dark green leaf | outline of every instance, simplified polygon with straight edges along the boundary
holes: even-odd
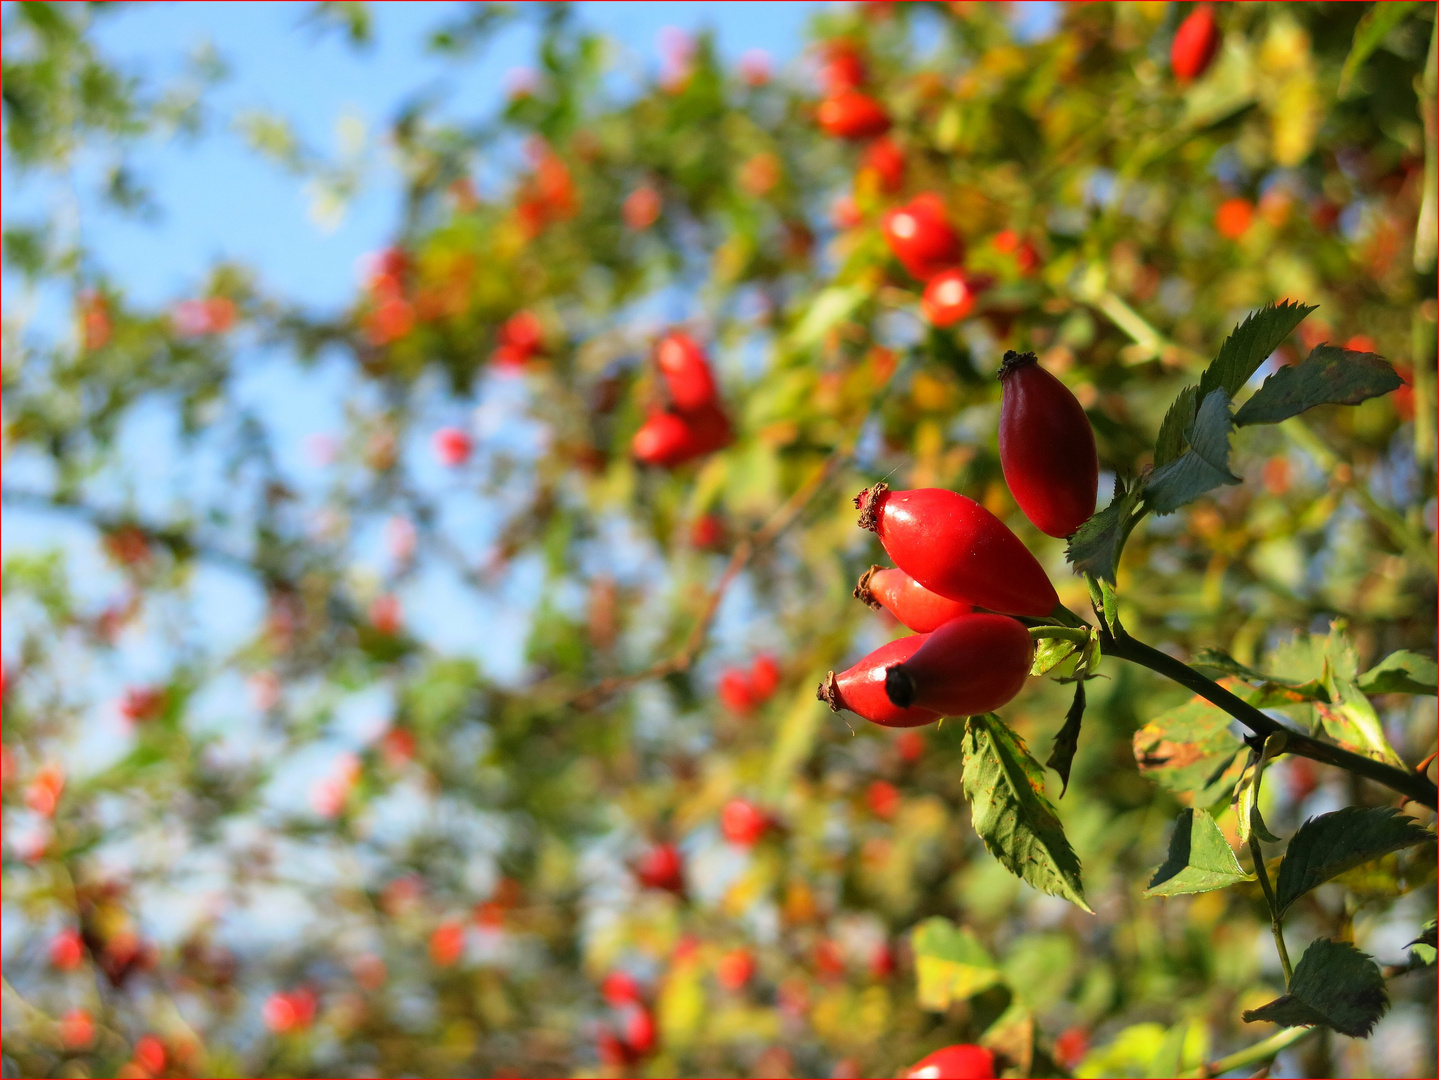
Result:
[[[1073,759],[1076,750],[1086,703],[1086,698],[1083,680],[1075,683],[1075,694],[1063,725],[1054,738],[1054,744],[1051,754],[1046,762],[1046,766],[1055,770],[1062,780],[1061,798],[1066,792]]]
[[[1390,0],[1386,2],[1372,4],[1356,26],[1352,47],[1341,70],[1338,95],[1342,99],[1348,96],[1354,76],[1393,29],[1398,26],[1419,3],[1408,0]]]
[[[1307,820],[1291,840],[1276,883],[1276,904],[1281,915],[1306,892],[1354,867],[1394,851],[1435,839],[1433,834],[1391,807],[1371,808],[1348,807]]]
[[[923,921],[912,931],[911,942],[914,955],[917,984],[916,999],[921,1008],[943,1012],[955,1001],[965,1000],[1003,981],[1003,975],[981,943],[967,928],[957,927],[947,919],[936,916]]]
[[[1235,415],[1234,423],[1240,426],[1262,423],[1277,423],[1317,406],[1325,404],[1356,404],[1399,388],[1403,383],[1390,364],[1375,354],[1349,351],[1332,345],[1318,345],[1301,364],[1281,368],[1267,378],[1263,384]]]
[[[1367,1037],[1389,1006],[1382,972],[1370,957],[1349,943],[1320,938],[1311,943],[1295,968],[1289,992],[1262,1007],[1242,1013],[1245,1022],[1266,1021],[1285,1027],[1324,1026],[1352,1037]]]
[[[1187,442],[1196,415],[1198,390],[1197,386],[1186,386],[1170,406],[1162,422],[1156,441],[1153,464],[1157,468],[1167,464],[1179,457]]]
[[[1138,482],[1126,490],[1122,481],[1116,477],[1114,497],[1107,506],[1089,518],[1069,540],[1065,557],[1077,573],[1089,574],[1113,583],[1119,558],[1128,535],[1142,514],[1140,507],[1142,488]]]
[[[1439,668],[1434,660],[1412,651],[1400,651],[1390,655],[1373,668],[1359,676],[1357,682],[1358,688],[1368,694],[1389,693],[1399,693],[1433,695],[1439,692]]]
[[[1233,424],[1229,411],[1229,397],[1224,389],[1216,389],[1205,396],[1198,409],[1190,438],[1190,449],[1179,457],[1151,473],[1144,487],[1145,506],[1159,514],[1169,513],[1218,486],[1239,484],[1240,480],[1228,469],[1229,439]]]
[[[1253,875],[1244,872],[1214,819],[1205,810],[1189,808],[1179,814],[1170,842],[1167,859],[1155,872],[1144,895],[1148,897],[1180,895],[1210,891],[1252,879]]]
[[[989,850],[1008,870],[1041,891],[1068,899],[1089,912],[1083,893],[1080,862],[1066,839],[1055,808],[1044,795],[1042,766],[1029,753],[1022,739],[996,716],[987,714],[970,717],[965,721],[963,787],[970,804],[973,824]]]
[[[1209,806],[1227,795],[1243,770],[1242,743],[1229,732],[1230,716],[1203,698],[1194,697],[1190,702],[1165,712],[1140,728],[1132,738],[1135,757],[1141,771],[1167,789],[1201,807]]]
[[[1265,361],[1315,307],[1287,301],[1280,303],[1267,305],[1249,316],[1225,341],[1216,357],[1201,377],[1198,394],[1201,399],[1207,399],[1214,390],[1223,389],[1231,400]]]

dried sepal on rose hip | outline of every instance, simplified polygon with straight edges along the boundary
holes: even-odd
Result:
[[[1036,527],[1049,535],[1062,538],[1073,534],[1095,511],[1098,486],[1098,464],[1096,446],[1091,424],[1077,398],[1060,380],[1040,366],[1034,353],[1006,352],[999,374],[1003,392],[998,439],[1003,475],[1019,507]]]
[[[900,708],[925,708],[947,716],[970,716],[994,711],[1011,701],[1022,689],[1030,670],[1034,647],[1027,628],[1009,616],[977,613],[959,616],[934,631],[908,659],[886,669],[885,690],[891,703]]]
[[[855,496],[860,526],[876,532],[886,552],[897,566],[926,588],[947,598],[1009,615],[1044,617],[1053,612],[1060,600],[1039,562],[1005,524],[975,501],[947,489],[929,488],[895,492],[881,482]]]
[[[929,633],[957,616],[971,612],[973,605],[944,597],[927,589],[899,568],[884,568],[876,565],[871,567],[859,580],[853,595],[871,608],[886,610],[905,626],[918,633]]]
[[[925,708],[895,706],[886,694],[885,681],[889,668],[907,661],[924,642],[926,635],[917,634],[890,642],[871,652],[850,668],[840,673],[830,672],[817,691],[817,698],[829,704],[833,711],[847,710],[881,726],[899,728],[917,727],[937,721],[941,715]]]

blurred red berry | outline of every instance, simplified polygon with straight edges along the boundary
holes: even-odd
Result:
[[[27,806],[36,813],[46,817],[53,816],[65,785],[65,774],[63,769],[58,763],[40,767],[25,790],[24,800]]]
[[[651,227],[658,219],[662,210],[662,198],[656,189],[646,183],[638,187],[627,196],[622,205],[622,215],[627,227],[634,231],[644,231]]]
[[[757,705],[771,698],[781,682],[781,670],[775,659],[768,654],[762,654],[754,660],[749,673],[749,683],[752,698]]]
[[[768,816],[752,803],[742,799],[734,799],[725,805],[721,814],[721,832],[725,839],[731,843],[742,846],[752,846],[760,840],[768,829],[770,824]]]
[[[732,991],[739,991],[750,981],[756,970],[756,963],[753,956],[747,949],[739,948],[726,953],[719,960],[716,969],[716,979],[723,988]]]
[[[371,625],[379,633],[392,636],[399,633],[403,624],[403,611],[399,599],[392,594],[381,594],[372,601],[368,610],[368,618]]]
[[[872,813],[877,817],[888,820],[897,812],[901,799],[898,789],[892,784],[883,780],[875,780],[866,789],[866,801]]]
[[[941,198],[932,191],[915,196],[907,205],[888,211],[881,220],[882,233],[890,249],[913,277],[926,281],[944,270],[956,268],[963,258],[964,246],[959,236],[949,224],[945,207]]]
[[[459,959],[463,951],[465,942],[465,933],[463,925],[455,920],[440,924],[432,933],[429,940],[429,953],[432,963],[440,967],[451,966]]]
[[[167,1053],[164,1043],[154,1035],[144,1035],[136,1042],[133,1054],[133,1060],[151,1075],[158,1074],[164,1070],[167,1060]]]
[[[959,1044],[940,1049],[922,1059],[903,1074],[904,1080],[991,1080],[994,1076],[994,1056],[988,1049],[972,1044]]]
[[[641,986],[634,976],[624,970],[616,970],[609,973],[601,983],[601,996],[606,1003],[614,1007],[618,1007],[641,1002],[643,998]]]
[[[924,753],[924,737],[919,731],[907,730],[900,733],[896,740],[896,746],[901,760],[910,763],[917,761]]]
[[[768,53],[761,49],[749,49],[739,58],[738,67],[741,79],[749,86],[756,87],[766,85],[770,80],[772,72],[772,62]]]
[[[133,722],[140,722],[151,719],[158,715],[163,708],[165,697],[163,689],[155,687],[131,687],[124,692],[119,705],[120,714],[127,720]]]
[[[1071,1071],[1075,1070],[1088,1052],[1088,1035],[1084,1027],[1072,1026],[1064,1031],[1056,1038],[1054,1046],[1054,1059],[1065,1069]]]
[[[952,269],[937,274],[928,281],[922,297],[921,308],[926,319],[935,327],[948,327],[968,316],[975,307],[975,292],[963,271]]]
[[[391,728],[381,739],[381,753],[386,763],[392,768],[399,768],[414,758],[417,744],[414,733],[406,728]]]
[[[1170,58],[1173,72],[1180,82],[1188,82],[1201,76],[1210,65],[1218,49],[1220,37],[1212,8],[1206,3],[1198,6],[1186,17],[1177,30],[1171,48]]]
[[[820,81],[826,95],[832,96],[860,88],[867,81],[867,70],[855,44],[847,39],[837,39],[823,44],[824,61],[820,70]]]
[[[1223,236],[1229,239],[1236,240],[1243,236],[1249,229],[1253,221],[1254,211],[1253,205],[1249,200],[1241,198],[1231,198],[1220,204],[1216,211],[1214,222],[1216,230]]]
[[[701,549],[713,549],[719,547],[725,538],[725,528],[723,520],[717,514],[703,514],[691,524],[689,540],[692,546]]]
[[[673,844],[661,843],[651,847],[640,856],[634,867],[636,877],[644,887],[679,892],[683,887],[683,860],[680,852]]]
[[[681,413],[692,413],[714,405],[717,399],[717,387],[708,360],[699,344],[687,334],[673,331],[661,338],[656,348],[655,357],[657,366],[668,387],[671,401]]]
[[[623,1011],[621,1026],[621,1038],[630,1052],[636,1056],[643,1056],[653,1051],[656,1041],[656,1031],[653,1016],[648,1009],[641,1005],[628,1005]]]
[[[60,1022],[60,1037],[65,1049],[74,1052],[86,1050],[92,1045],[95,1037],[95,1024],[88,1011],[82,1008],[74,1008],[65,1013]]]
[[[890,117],[882,105],[867,94],[854,90],[847,90],[826,98],[817,107],[816,118],[820,127],[826,134],[848,140],[864,140],[884,134],[891,125]]]
[[[746,715],[752,711],[756,703],[752,693],[749,679],[745,672],[735,669],[728,669],[721,674],[716,690],[717,696],[726,708],[739,715]]]
[[[896,143],[889,136],[884,136],[871,143],[864,153],[861,160],[861,169],[870,170],[878,177],[881,191],[892,194],[899,191],[903,184],[906,168],[905,156]]]
[[[84,953],[83,941],[79,932],[73,928],[62,931],[52,938],[49,947],[49,959],[52,966],[59,970],[65,971],[72,970],[79,966],[83,959]]]
[[[273,1032],[279,1034],[306,1029],[313,1021],[317,1004],[314,994],[307,989],[300,989],[272,994],[263,1007],[262,1013],[265,1024]]]
[[[825,938],[816,943],[813,955],[815,970],[822,979],[833,979],[843,974],[845,967],[844,956],[837,943],[829,939]]]
[[[452,468],[460,466],[468,460],[472,449],[471,439],[463,430],[453,427],[445,427],[436,431],[432,437],[432,449],[436,458],[442,465]]]

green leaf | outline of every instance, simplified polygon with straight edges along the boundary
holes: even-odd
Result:
[[[1419,937],[1409,943],[1406,947],[1410,949],[1412,957],[1425,965],[1433,965],[1439,952],[1439,923],[1432,918],[1424,927]]]
[[[1035,649],[1030,672],[1030,676],[1040,676],[1049,672],[1081,648],[1080,643],[1055,637],[1041,637],[1035,643]]]
[[[1249,703],[1258,708],[1264,708],[1328,700],[1326,691],[1321,681],[1316,680],[1302,681],[1271,675],[1239,663],[1222,650],[1210,648],[1201,648],[1194,659],[1195,666],[1210,668],[1247,680],[1260,682],[1260,686],[1246,697]]]
[[[1214,819],[1206,810],[1187,808],[1178,816],[1170,842],[1167,859],[1155,872],[1144,895],[1148,897],[1181,895],[1210,891],[1253,879],[1253,875],[1244,872]]]
[[[1370,957],[1349,943],[1320,938],[1311,943],[1295,968],[1288,993],[1257,1009],[1244,1011],[1244,1022],[1267,1021],[1284,1027],[1325,1026],[1351,1037],[1366,1038],[1388,1008],[1388,999],[1382,972]]]
[[[1055,737],[1052,751],[1046,762],[1046,767],[1054,769],[1062,781],[1061,799],[1066,792],[1074,754],[1076,750],[1086,703],[1086,697],[1083,680],[1075,683],[1075,694],[1063,725]]]
[[[1198,807],[1210,806],[1227,795],[1242,771],[1243,765],[1240,755],[1245,746],[1229,730],[1231,718],[1216,706],[1202,698],[1196,697],[1189,702],[1160,714],[1138,730],[1133,737],[1133,749],[1140,771],[1162,786]]]
[[[1239,426],[1263,423],[1277,423],[1324,403],[1353,405],[1399,388],[1404,383],[1388,362],[1374,354],[1351,351],[1327,344],[1317,346],[1301,364],[1277,369],[1236,413],[1234,423]]]
[[[1169,407],[1162,422],[1156,441],[1153,464],[1157,468],[1167,464],[1179,457],[1186,444],[1189,432],[1194,422],[1198,398],[1198,387],[1190,385],[1184,388]]]
[[[1439,692],[1439,668],[1434,660],[1420,654],[1405,650],[1391,654],[1373,668],[1359,676],[1357,683],[1358,688],[1367,694],[1396,693],[1435,695]]]
[[[870,296],[871,289],[864,285],[830,286],[820,292],[791,334],[791,343],[798,348],[806,348],[817,343],[827,331],[847,317]]]
[[[1252,830],[1263,841],[1273,843],[1281,842],[1279,837],[1273,835],[1264,823],[1258,804],[1264,770],[1270,760],[1282,752],[1287,742],[1287,732],[1280,731],[1270,734],[1264,741],[1262,753],[1251,749],[1245,769],[1236,785],[1232,798],[1232,804],[1235,814],[1238,837],[1241,843],[1247,843]]]
[[[1420,6],[1418,2],[1407,0],[1390,0],[1386,2],[1372,4],[1357,25],[1351,49],[1341,69],[1338,96],[1342,99],[1347,97],[1354,78],[1358,71],[1393,29],[1399,25],[1412,10]]]
[[[1329,703],[1316,703],[1315,707],[1323,722],[1324,730],[1342,745],[1357,752],[1402,768],[1402,760],[1389,742],[1372,704],[1359,688],[1351,675],[1344,674],[1331,665],[1326,672],[1324,683]]]
[[[1022,739],[995,715],[972,716],[965,720],[963,787],[970,804],[973,824],[989,850],[1009,871],[1041,891],[1066,898],[1087,912],[1091,911],[1083,896],[1080,862],[1067,841],[1055,808],[1044,795],[1042,768],[1028,751]]]
[[[911,942],[914,954],[917,982],[916,998],[920,1008],[944,1012],[953,1002],[967,999],[1003,981],[1003,975],[978,939],[966,928],[957,927],[947,919],[936,916],[923,921],[912,931]]]
[[[1316,307],[1286,301],[1268,305],[1251,314],[1225,341],[1215,359],[1202,375],[1198,391],[1199,397],[1206,400],[1214,390],[1223,389],[1231,400],[1274,351]]]
[[[1125,541],[1142,514],[1140,507],[1142,492],[1141,485],[1136,483],[1126,489],[1122,481],[1116,477],[1114,496],[1107,506],[1086,520],[1068,541],[1065,557],[1076,573],[1092,575],[1114,583],[1117,566]]]
[[[1276,905],[1281,915],[1304,893],[1358,865],[1413,845],[1435,840],[1434,834],[1391,807],[1371,808],[1348,807],[1307,820],[1290,842],[1276,882]]]
[[[1176,459],[1151,473],[1143,488],[1146,507],[1158,514],[1169,513],[1218,486],[1239,484],[1241,480],[1228,469],[1229,439],[1233,424],[1229,411],[1229,397],[1224,389],[1216,389],[1206,395],[1199,406],[1189,439],[1190,449]]]

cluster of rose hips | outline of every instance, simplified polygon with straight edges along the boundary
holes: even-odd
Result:
[[[936,488],[894,492],[881,483],[856,496],[861,526],[876,532],[896,568],[872,567],[859,581],[854,594],[872,607],[886,609],[915,634],[885,644],[842,673],[831,672],[817,694],[835,710],[846,709],[885,727],[914,727],[945,717],[993,712],[1017,695],[1030,671],[1033,649],[1030,633],[1015,617],[1048,618],[1060,602],[1041,565],[1009,528],[983,506],[955,492]],[[1009,352],[1000,371],[1003,395],[999,428],[1000,459],[1006,481],[1021,510],[1039,530],[1056,537],[1069,537],[1095,510],[1098,481],[1097,451],[1088,419],[1075,396],[1031,355]]]
[[[741,668],[728,668],[721,674],[716,690],[718,698],[731,711],[742,716],[748,715],[770,698],[778,688],[781,677],[781,671],[775,659],[767,654],[762,654],[753,661],[748,670]]]
[[[655,405],[632,439],[631,450],[635,459],[643,464],[671,468],[727,446],[733,439],[731,424],[719,401],[718,387],[708,360],[699,344],[685,332],[673,331],[660,338],[653,357],[666,389],[667,406]]]

